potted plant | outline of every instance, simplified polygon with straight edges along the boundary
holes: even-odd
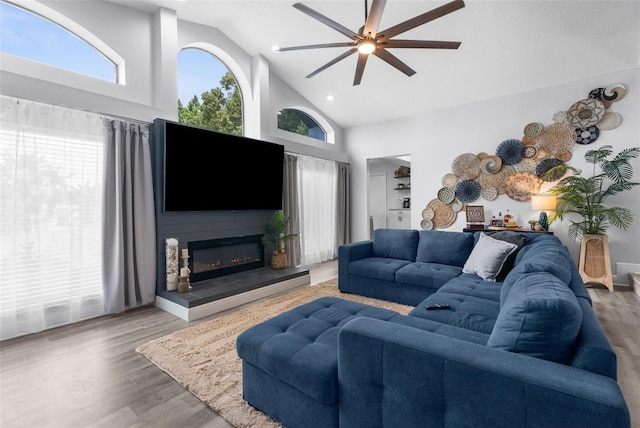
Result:
[[[548,192],[558,196],[556,211],[551,218],[562,220],[566,217],[573,216],[567,235],[574,240],[581,240],[579,269],[584,281],[603,283],[613,291],[606,231],[610,225],[625,230],[633,223],[633,213],[626,207],[609,207],[604,205],[609,197],[631,189],[640,183],[632,182],[633,170],[630,160],[640,155],[640,147],[626,148],[611,158],[613,151],[611,146],[607,145],[595,150],[590,150],[585,153],[585,160],[593,166],[590,177],[583,177],[579,169],[565,165],[560,165],[549,170],[542,178],[546,181],[553,181],[553,176],[564,175],[568,172],[573,172],[557,182]]]
[[[262,242],[265,247],[273,248],[271,267],[278,269],[282,269],[287,267],[287,261],[284,246],[285,242],[295,238],[298,234],[285,234],[286,228],[290,220],[290,217],[286,217],[282,210],[278,210],[273,213],[270,221],[266,225],[266,231],[262,238]]]

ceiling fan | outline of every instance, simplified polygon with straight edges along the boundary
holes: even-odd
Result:
[[[282,52],[287,51],[322,48],[343,47],[349,47],[350,49],[309,74],[305,78],[310,78],[358,51],[358,57],[353,86],[360,84],[368,57],[371,53],[386,62],[408,76],[415,74],[414,70],[388,51],[389,48],[455,49],[460,46],[461,42],[393,39],[393,37],[460,9],[465,6],[464,0],[455,0],[442,6],[381,31],[377,31],[387,0],[374,0],[367,18],[367,0],[365,0],[365,25],[356,33],[327,17],[300,3],[296,3],[292,6],[297,9],[348,37],[352,41],[288,47],[274,47],[274,50]]]

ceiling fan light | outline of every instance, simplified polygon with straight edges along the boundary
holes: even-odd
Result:
[[[357,47],[359,53],[364,54],[369,54],[375,51],[377,47],[375,41],[371,39],[367,39],[360,42]]]

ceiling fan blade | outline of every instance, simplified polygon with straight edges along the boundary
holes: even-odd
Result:
[[[354,47],[330,61],[321,67],[306,76],[306,78],[310,78],[323,71],[333,65],[349,56],[354,53],[358,51],[356,47]]]
[[[356,42],[340,42],[336,43],[317,44],[311,45],[296,46],[288,47],[280,47],[276,50],[279,52],[310,49],[322,48],[345,47],[351,47],[356,46]]]
[[[358,39],[358,35],[354,32],[345,27],[340,24],[308,7],[301,3],[296,3],[292,6],[295,8],[328,26],[350,38],[354,40]]]
[[[362,36],[367,36],[368,34],[371,38],[375,38],[381,19],[384,9],[387,0],[373,0],[373,2],[366,22],[364,28]]]
[[[395,56],[390,53],[385,49],[378,49],[372,53],[408,76],[413,76],[416,72]]]
[[[436,19],[453,12],[464,7],[465,5],[463,0],[455,0],[442,6],[408,20],[387,29],[383,31],[379,32],[382,38],[387,40],[397,35]]]
[[[358,57],[357,65],[355,74],[354,79],[353,86],[359,85],[361,82],[365,66],[369,55],[360,53]]]
[[[382,44],[384,48],[415,48],[438,49],[458,49],[462,42],[442,41],[411,40],[404,40],[392,39],[394,40],[389,40]]]

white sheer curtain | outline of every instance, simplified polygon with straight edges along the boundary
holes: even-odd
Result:
[[[101,272],[101,220],[102,168],[102,121],[99,115],[2,96],[0,126],[0,340],[26,334],[104,314]]]
[[[336,203],[337,199],[337,167],[336,162],[307,156],[298,156],[298,179],[300,227],[301,263],[307,265],[334,259],[337,255]]]

